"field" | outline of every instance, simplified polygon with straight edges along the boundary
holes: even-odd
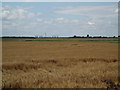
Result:
[[[118,77],[118,39],[114,38],[106,38],[102,39],[98,38],[94,39],[84,38],[83,39],[77,38],[49,38],[29,39],[31,38],[25,39],[11,39],[7,38],[6,40],[4,37],[2,44],[3,49],[2,72],[2,82],[3,88],[114,88],[119,86]]]

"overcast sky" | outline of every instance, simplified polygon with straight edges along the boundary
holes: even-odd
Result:
[[[41,36],[45,36],[45,32],[47,36],[71,36],[76,35],[85,36],[88,34],[95,36],[101,35],[102,36],[118,36],[118,3],[116,2],[30,2],[17,2],[19,3],[11,2],[7,2],[2,4],[2,32],[3,30],[2,35],[7,35],[12,36],[10,35],[19,36],[33,36],[37,35]],[[31,1],[29,0],[24,0],[27,1]]]

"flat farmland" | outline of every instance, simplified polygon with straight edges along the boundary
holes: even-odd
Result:
[[[43,38],[34,39],[30,38],[22,39],[18,38],[18,39],[3,38],[2,43],[2,75],[2,82],[3,88],[107,88],[111,88],[118,87],[118,43],[119,43],[118,39],[114,38],[95,38],[91,39],[83,38]]]

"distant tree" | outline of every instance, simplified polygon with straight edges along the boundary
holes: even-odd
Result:
[[[76,38],[78,36],[74,35],[73,37]]]
[[[87,36],[89,39],[89,34]]]
[[[115,38],[115,36],[112,37]]]

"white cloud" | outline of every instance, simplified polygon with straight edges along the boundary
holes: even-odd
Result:
[[[96,23],[88,21],[89,26],[90,25],[94,25]]]
[[[64,21],[64,18],[57,18],[57,21]]]
[[[21,7],[17,8],[12,8],[8,6],[7,7],[6,5],[2,7],[2,16],[3,20],[13,20],[24,19],[31,18],[43,15],[42,13],[38,12],[34,13],[36,12],[31,12],[27,10],[33,8],[34,7],[30,7],[20,8]]]
[[[119,8],[115,9],[115,13],[118,13],[118,9]]]
[[[28,16],[28,18],[32,18],[36,16],[35,13],[29,13]]]
[[[70,6],[56,7],[56,9],[55,13],[59,14],[74,15],[88,16],[91,17],[111,17],[115,15],[114,11],[115,13],[115,8],[118,8],[117,7],[117,3],[113,5],[88,5],[84,6],[86,5],[82,6],[83,5],[79,6]],[[117,11],[117,9],[116,9],[116,13]]]
[[[80,21],[81,20],[71,19],[73,20],[63,18],[61,17],[62,18],[58,18],[57,17],[56,22],[61,23],[79,23]]]
[[[68,21],[69,20],[65,20],[65,19],[61,17],[62,18],[57,18],[56,21],[58,23],[67,23]]]
[[[39,12],[35,14],[38,16],[43,16],[44,14]]]
[[[6,10],[7,11],[3,11],[2,14],[3,18],[7,17],[10,13],[10,11]]]
[[[45,20],[41,18],[37,18],[36,21],[39,23],[47,24],[51,24],[56,25],[57,23],[66,24],[64,23],[68,24],[72,23],[76,24],[80,23],[80,20],[75,19],[71,19],[70,21],[70,19],[66,19],[62,17],[58,18],[53,18],[46,20]]]
[[[8,20],[22,19],[26,18],[25,17],[25,14],[27,11],[21,8],[15,9],[13,9],[9,7],[10,8],[6,7],[3,7],[2,12],[2,18]]]
[[[80,20],[71,20],[71,23],[80,23]]]
[[[38,22],[42,22],[44,20],[39,18],[37,20]]]
[[[23,9],[31,9],[35,8],[31,6],[30,7],[26,7]]]
[[[44,21],[44,24],[53,24],[53,22],[51,21]]]

